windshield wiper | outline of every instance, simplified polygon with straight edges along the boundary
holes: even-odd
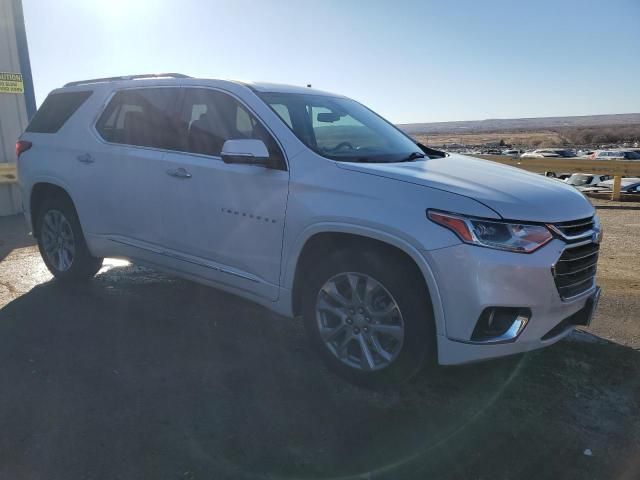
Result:
[[[412,152],[410,155],[405,158],[398,161],[399,162],[404,162],[413,161],[417,159],[425,158],[426,156],[424,153],[420,152]]]
[[[425,153],[417,152],[413,152],[406,157],[402,159],[393,161],[385,160],[378,160],[373,158],[365,157],[357,157],[355,158],[351,157],[347,157],[339,159],[334,159],[337,161],[349,162],[360,163],[388,163],[407,162],[426,157]]]

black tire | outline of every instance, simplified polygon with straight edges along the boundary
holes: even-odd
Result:
[[[360,251],[349,249],[333,252],[307,269],[301,300],[302,312],[308,337],[329,368],[352,383],[371,388],[387,388],[406,382],[426,366],[433,366],[437,363],[435,328],[430,297],[423,278],[416,266],[403,255],[375,249]],[[392,295],[400,310],[404,324],[404,340],[397,356],[388,366],[375,370],[366,370],[358,369],[344,363],[333,353],[322,338],[316,315],[316,304],[320,290],[327,281],[344,272],[355,272],[363,274],[376,280]]]
[[[103,259],[92,256],[89,252],[75,208],[69,199],[61,195],[56,195],[45,199],[37,214],[36,223],[36,232],[38,232],[38,247],[44,262],[51,273],[59,280],[72,282],[91,279],[102,266]],[[55,261],[46,251],[43,230],[45,218],[49,212],[59,212],[69,224],[75,251],[72,256],[68,268],[64,269],[58,268]]]

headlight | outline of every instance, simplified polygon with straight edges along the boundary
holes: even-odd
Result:
[[[428,210],[427,215],[430,220],[454,232],[463,242],[491,248],[522,253],[531,253],[550,241],[553,237],[550,231],[543,225],[532,225],[480,219],[434,210]]]

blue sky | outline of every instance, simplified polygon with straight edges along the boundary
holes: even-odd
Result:
[[[175,71],[197,76],[268,81],[312,86],[356,98],[395,123],[525,117],[640,112],[640,0],[602,0],[425,1],[327,0],[317,1],[253,0],[22,0],[38,105],[49,91],[69,81],[86,78],[148,72]]]

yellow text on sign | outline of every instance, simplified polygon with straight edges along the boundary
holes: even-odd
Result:
[[[0,72],[0,93],[24,93],[24,88],[23,79],[21,74],[17,73]]]

